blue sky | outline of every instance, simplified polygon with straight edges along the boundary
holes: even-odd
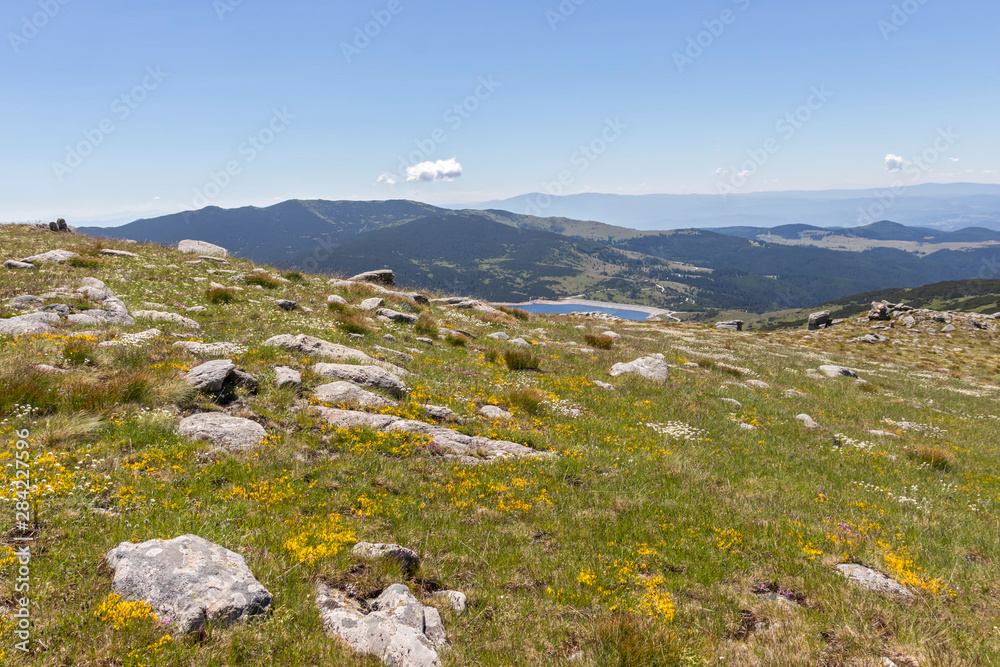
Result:
[[[232,0],[7,0],[0,11],[4,40],[0,47],[0,221],[65,217],[74,220],[117,219],[217,205],[265,205],[290,198],[367,199],[410,198],[436,203],[478,202],[542,190],[633,194],[845,188],[956,181],[1000,183],[1000,88],[998,79],[1000,4],[983,0],[842,0],[836,3],[748,0],[671,3],[595,0],[481,2],[390,0],[351,2]]]

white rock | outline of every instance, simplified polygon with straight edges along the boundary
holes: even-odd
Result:
[[[852,370],[841,366],[831,365],[824,365],[819,367],[819,371],[829,378],[844,377],[849,377],[856,378],[859,376]]]
[[[815,430],[820,428],[819,424],[818,424],[807,414],[802,414],[796,415],[795,419],[803,423],[804,428],[807,430]]]
[[[266,436],[266,432],[264,428],[255,422],[248,419],[234,417],[221,413],[200,413],[187,418],[182,421],[178,430],[180,434],[195,440],[205,440],[232,452],[240,452],[249,450],[258,446]]]
[[[628,363],[623,363],[615,364],[611,369],[609,374],[613,377],[620,376],[626,374],[637,374],[648,379],[659,382],[665,382],[669,377],[669,367],[660,355],[640,358]]]
[[[216,257],[228,257],[228,251],[223,247],[202,241],[192,240],[183,240],[178,243],[178,250],[183,253]]]
[[[195,321],[177,314],[172,313],[148,310],[137,311],[131,315],[137,319],[148,319],[156,321],[161,321],[180,325],[190,330],[200,330],[200,325]]]
[[[339,381],[317,387],[314,391],[315,398],[323,403],[335,406],[362,407],[386,407],[395,405],[395,402],[372,392],[365,390],[350,382],[344,381]]]
[[[497,406],[489,405],[481,407],[480,414],[488,419],[499,420],[509,420],[513,419],[513,415],[509,412]]]

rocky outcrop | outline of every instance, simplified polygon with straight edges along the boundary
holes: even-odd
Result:
[[[809,317],[807,326],[809,330],[815,330],[824,329],[832,326],[833,320],[830,311],[821,311],[810,315]]]
[[[160,620],[184,634],[199,630],[209,623],[228,625],[246,621],[269,612],[273,597],[253,575],[240,555],[195,535],[185,535],[169,540],[152,540],[141,543],[124,542],[106,554],[102,562],[112,573],[112,588],[122,599],[147,602]]]
[[[299,389],[302,385],[302,376],[300,372],[294,369],[282,366],[275,367],[275,383],[278,388],[286,388]]]
[[[394,272],[389,269],[382,269],[359,274],[348,279],[350,282],[358,282],[371,283],[391,287],[395,285],[395,279]]]
[[[306,335],[293,336],[288,334],[276,336],[263,342],[264,346],[280,347],[309,355],[331,359],[336,362],[375,365],[379,366],[397,375],[406,375],[407,371],[394,365],[379,361],[359,350]]]
[[[836,568],[838,572],[856,584],[866,589],[898,596],[904,598],[912,598],[913,594],[910,590],[898,582],[870,568],[857,564],[840,564]]]
[[[406,324],[414,324],[418,321],[418,317],[412,314],[399,312],[388,308],[379,308],[376,312],[377,318],[383,321]]]
[[[58,263],[63,263],[79,256],[77,253],[61,249],[58,249],[21,259],[21,262],[36,265],[47,262]]]
[[[316,408],[325,422],[337,428],[352,428],[363,427],[386,432],[399,431],[426,435],[433,438],[433,442],[439,449],[444,450],[446,458],[453,458],[463,463],[478,464],[504,458],[538,457],[543,458],[555,457],[553,453],[537,451],[514,442],[494,440],[479,436],[469,436],[447,428],[422,422],[402,419],[391,415],[382,415],[320,407]]]
[[[743,331],[743,329],[745,322],[741,320],[733,320],[729,321],[723,321],[716,323],[716,330],[735,331]]]
[[[53,325],[59,323],[60,318],[57,314],[49,312],[37,312],[8,318],[0,318],[0,334],[18,335],[50,333],[54,331]]]
[[[325,629],[332,636],[344,642],[356,653],[374,656],[390,667],[440,667],[441,663],[438,650],[447,646],[447,637],[439,614],[435,608],[422,606],[403,584],[392,585],[370,604],[370,610],[366,614],[359,602],[320,582],[314,590],[317,607]]]
[[[394,405],[394,401],[369,391],[365,390],[350,382],[340,381],[317,387],[314,391],[314,397],[320,402],[335,406],[346,406],[354,408],[361,407],[388,407]]]

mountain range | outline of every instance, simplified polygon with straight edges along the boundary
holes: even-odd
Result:
[[[190,237],[225,246],[234,254],[278,266],[342,275],[383,267],[394,268],[402,284],[505,301],[585,295],[590,299],[641,304],[706,315],[738,309],[758,313],[805,307],[872,290],[921,286],[934,282],[996,276],[1000,235],[982,227],[950,232],[928,228],[915,228],[887,221],[849,230],[800,225],[774,228],[735,228],[644,231],[567,218],[543,218],[494,209],[456,211],[404,200],[374,202],[293,200],[265,208],[222,209],[215,207],[139,221],[115,228],[79,228],[92,235],[173,244]],[[823,242],[852,235],[868,244],[858,248],[823,247]]]

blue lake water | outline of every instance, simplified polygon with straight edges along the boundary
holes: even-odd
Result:
[[[530,304],[511,304],[510,306],[532,313],[541,314],[569,314],[575,312],[604,312],[628,320],[642,321],[648,319],[650,315],[644,312],[618,308],[591,306],[574,304],[544,304],[532,303]]]

